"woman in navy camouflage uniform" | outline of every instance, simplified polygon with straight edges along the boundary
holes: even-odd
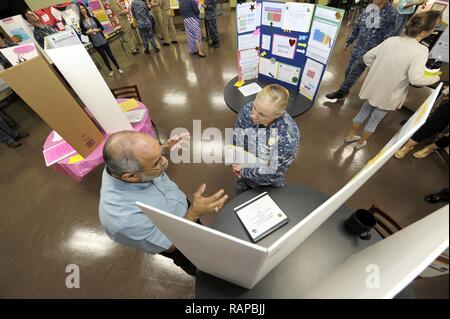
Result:
[[[208,36],[211,41],[209,45],[217,49],[220,45],[219,40],[218,30],[217,32],[216,14],[217,0],[205,0],[203,6],[205,10],[205,19],[207,28]]]
[[[160,51],[156,42],[153,31],[153,27],[152,18],[149,11],[147,5],[144,0],[134,0],[131,5],[131,12],[135,20],[144,45],[144,52],[148,54],[149,52],[149,42],[155,50],[156,53]]]
[[[284,187],[284,177],[288,168],[294,160],[300,143],[300,131],[295,121],[285,110],[289,97],[289,92],[281,86],[276,84],[270,84],[258,93],[254,102],[250,102],[242,108],[237,117],[233,139],[233,144],[256,157],[257,161],[256,167],[252,167],[246,163],[234,163],[233,172],[236,176],[236,190],[238,194],[254,187],[261,186]]]

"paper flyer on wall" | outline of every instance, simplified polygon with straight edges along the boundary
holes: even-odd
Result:
[[[71,8],[68,8],[62,12],[62,17],[63,17],[66,24],[69,25],[77,25],[79,21],[79,18],[77,13]]]
[[[246,49],[248,50],[243,50],[239,51],[239,62],[240,66],[257,65],[258,63],[258,51],[254,49]]]
[[[343,17],[344,11],[339,9],[318,5],[316,7],[313,22],[311,28],[306,54],[307,56],[324,64],[327,64],[330,55],[334,45],[338,33],[339,27]]]
[[[318,18],[319,19],[323,19],[327,20],[336,24],[340,24],[345,12],[344,10],[338,9],[331,7],[319,5],[316,5],[316,7],[314,15],[314,19]]]
[[[279,63],[273,60],[260,57],[259,64],[259,73],[272,78],[277,78],[278,72]]]
[[[238,38],[238,50],[253,49],[257,48],[259,45],[259,33],[258,35],[250,34],[246,34],[242,35],[239,35]]]
[[[262,33],[261,40],[261,49],[264,50],[270,51],[271,49],[271,39],[272,39],[271,35],[263,34]]]
[[[282,63],[279,63],[279,65],[277,77],[278,80],[285,82],[292,85],[297,85],[299,81],[301,68],[296,66],[286,64]]]
[[[237,26],[238,34],[249,32],[256,30],[257,26],[259,26],[259,20],[257,17],[256,3],[243,3],[238,5],[236,9],[237,15]]]
[[[258,67],[257,65],[255,66],[251,66],[241,67],[240,74],[240,78],[245,81],[255,79],[258,77]]]
[[[314,11],[314,4],[305,3],[301,3],[287,2],[286,5],[283,16],[282,25],[282,29],[285,30],[301,32],[305,33],[309,31],[313,13]]]
[[[34,38],[33,33],[31,29],[20,15],[15,16],[6,18],[0,20],[0,27],[6,32],[13,42],[22,44],[27,43],[32,43]]]
[[[309,37],[308,48],[306,54],[309,57],[326,64],[331,53],[338,29],[338,25],[319,20],[314,20],[312,25],[310,39]]]
[[[283,11],[285,7],[285,3],[273,2],[267,2],[267,1],[263,3],[262,10],[262,17],[261,24],[264,25],[280,28],[282,27],[283,17]]]
[[[300,93],[309,99],[313,100],[315,96],[320,84],[320,80],[324,69],[323,65],[311,59],[307,59],[303,72],[300,85]]]
[[[245,50],[238,51],[239,71],[239,78],[242,80],[247,80],[256,79],[258,74],[258,62],[259,58],[258,51],[254,49],[249,49]]]
[[[0,51],[9,62],[14,66],[26,61],[27,61],[38,56],[39,55],[37,50],[34,44],[32,43],[27,43],[29,44],[24,44],[6,48],[0,50]]]
[[[275,55],[286,58],[290,59],[294,59],[295,54],[297,47],[297,41],[296,37],[292,37],[276,34],[273,35],[272,48],[272,54]]]

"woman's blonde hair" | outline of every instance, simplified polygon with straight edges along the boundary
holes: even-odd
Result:
[[[280,85],[276,84],[271,84],[266,86],[257,94],[256,99],[264,103],[274,104],[278,112],[283,112],[286,108],[288,103],[289,97],[289,91],[285,88]]]

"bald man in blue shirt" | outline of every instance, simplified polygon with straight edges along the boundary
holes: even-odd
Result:
[[[163,154],[164,150],[168,150],[179,141],[174,139],[161,146],[156,139],[148,135],[129,131],[123,131],[110,136],[104,147],[103,154],[106,165],[103,174],[99,210],[100,221],[108,236],[114,241],[154,254],[160,253],[172,259],[189,274],[195,275],[195,267],[174,247],[170,241],[137,206],[135,202],[142,202],[167,212],[195,222],[199,220],[200,216],[210,213],[217,213],[223,206],[228,197],[222,189],[209,197],[202,197],[206,187],[203,183],[194,195],[192,205],[188,206],[188,201],[185,195],[165,172],[169,162]]]

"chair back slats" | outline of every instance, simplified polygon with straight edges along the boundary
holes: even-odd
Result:
[[[143,102],[142,101],[137,85],[132,85],[134,86],[126,86],[113,89],[111,89],[112,94],[113,94],[116,99],[123,98],[132,98],[136,99],[141,102]]]
[[[376,231],[384,238],[385,238],[403,229],[404,228],[391,217],[375,205],[373,205],[367,210],[373,214],[377,222],[377,224],[375,227]]]

